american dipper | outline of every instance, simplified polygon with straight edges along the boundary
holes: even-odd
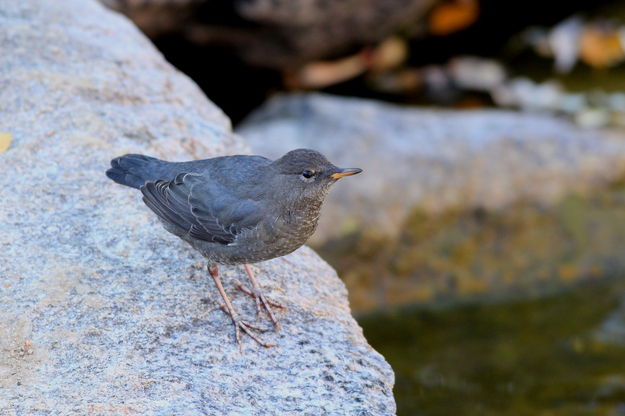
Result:
[[[241,319],[234,309],[219,278],[217,264],[232,265],[243,264],[252,285],[251,291],[238,283],[240,290],[255,298],[257,315],[262,304],[277,331],[280,327],[270,306],[282,307],[267,299],[262,293],[249,264],[283,256],[302,246],[315,230],[323,201],[329,189],[339,178],[360,173],[362,169],[352,168],[341,169],[332,164],[319,152],[307,149],[296,149],[273,161],[261,156],[236,155],[186,162],[168,162],[144,155],[130,154],[113,159],[106,175],[117,183],[139,189],[143,195],[143,201],[158,217],[166,230],[181,238],[201,253],[208,261],[208,269],[225,304],[222,308],[230,316],[235,327],[236,342],[240,345],[240,331],[244,332],[261,345],[267,347],[250,329],[261,330]]]

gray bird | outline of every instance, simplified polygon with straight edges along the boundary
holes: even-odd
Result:
[[[130,154],[113,159],[106,175],[117,183],[139,189],[143,195],[143,201],[158,217],[166,230],[186,241],[208,259],[208,269],[225,304],[222,308],[229,314],[235,327],[235,339],[240,346],[240,331],[244,332],[261,345],[267,347],[251,330],[261,330],[241,319],[234,309],[219,278],[217,264],[230,265],[243,264],[252,286],[251,291],[238,283],[238,289],[255,298],[257,314],[263,306],[275,328],[279,331],[279,324],[271,308],[282,306],[267,299],[262,293],[249,264],[263,261],[288,254],[302,246],[315,230],[321,207],[329,189],[339,178],[360,173],[362,169],[352,168],[341,169],[332,164],[319,152],[307,149],[296,149],[274,161],[258,156],[237,155],[185,162],[168,162],[144,155]]]

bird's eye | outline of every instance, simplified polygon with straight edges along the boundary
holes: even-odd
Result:
[[[314,176],[315,174],[315,172],[311,170],[305,170],[302,172],[302,176],[305,178],[310,178]]]

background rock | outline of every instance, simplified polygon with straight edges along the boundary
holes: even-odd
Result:
[[[451,209],[478,209],[497,210],[519,201],[553,203],[566,194],[592,189],[618,178],[625,167],[625,136],[621,133],[580,130],[571,124],[552,117],[497,110],[455,111],[413,109],[367,100],[316,94],[278,95],[245,120],[237,129],[255,151],[270,157],[280,155],[290,148],[307,147],[319,150],[337,165],[360,167],[366,172],[339,192],[331,194],[325,205],[315,242],[325,241],[363,227],[378,234],[395,236],[411,211],[417,206],[429,213],[439,213]]]
[[[183,33],[196,43],[209,45],[221,44],[234,48],[243,60],[252,65],[281,69],[300,66],[309,61],[339,56],[380,41],[391,35],[421,25],[424,15],[438,0],[387,0],[382,2],[373,0],[351,0],[336,2],[328,2],[320,0],[232,0],[221,3],[196,0],[168,0],[164,1],[142,0],[100,0],[104,3],[128,15],[150,36],[174,32]]]
[[[549,293],[583,280],[615,277],[625,272],[622,250],[625,221],[622,205],[625,192],[621,179],[625,169],[625,141],[622,133],[578,130],[572,124],[549,117],[503,111],[444,111],[408,109],[372,101],[311,94],[275,97],[237,128],[258,154],[279,155],[286,149],[309,147],[320,150],[338,165],[364,168],[364,173],[327,199],[314,240],[323,256],[337,268],[348,287],[353,309],[366,310],[416,302],[437,303],[459,300],[489,300]]]
[[[261,282],[271,296],[289,308],[279,315],[284,330],[262,335],[279,346],[261,350],[245,338],[243,355],[235,345],[230,321],[218,308],[218,297],[204,270],[192,267],[203,262],[201,257],[161,228],[133,190],[112,184],[103,174],[111,157],[128,152],[140,152],[177,160],[246,151],[245,143],[231,134],[228,120],[188,79],[175,71],[128,21],[90,0],[50,2],[1,0],[0,5],[0,50],[5,58],[0,66],[0,133],[11,135],[10,147],[0,155],[0,250],[4,258],[0,266],[0,414],[25,414],[394,414],[395,406],[392,396],[393,374],[383,358],[368,346],[348,307],[345,288],[332,270],[307,247],[287,257],[254,266]],[[235,294],[232,279],[243,278],[242,268],[222,268],[227,291],[233,294],[236,307],[253,320],[253,301]]]
[[[198,11],[199,6],[207,2],[204,0],[100,0],[101,3],[115,10],[125,14],[145,33],[149,36],[155,36],[180,30],[183,25],[193,19],[193,14]]]

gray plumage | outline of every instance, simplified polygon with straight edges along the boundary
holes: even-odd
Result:
[[[359,173],[360,169],[339,169],[318,152],[306,149],[297,149],[274,161],[258,156],[228,156],[188,162],[168,162],[142,155],[126,155],[112,160],[107,176],[118,183],[140,189],[145,203],[159,218],[166,229],[189,243],[211,262],[222,264],[238,264],[259,262],[290,253],[305,243],[315,230],[321,206],[329,188],[338,179],[331,175]],[[313,176],[306,178],[303,172],[313,172]]]

